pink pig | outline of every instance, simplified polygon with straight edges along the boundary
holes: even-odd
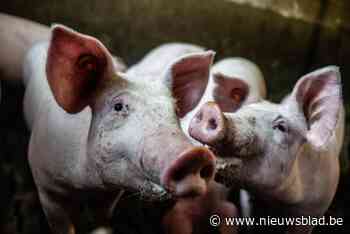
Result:
[[[329,66],[306,75],[299,79],[291,94],[279,104],[263,101],[243,106],[240,110],[234,113],[222,113],[218,105],[210,102],[203,106],[191,122],[189,131],[191,136],[197,140],[213,147],[218,154],[217,169],[217,179],[228,186],[239,184],[243,188],[247,190],[272,208],[277,206],[277,216],[311,216],[318,217],[323,215],[330,205],[335,194],[339,178],[339,155],[343,142],[345,122],[340,73],[338,68],[334,66]],[[312,226],[287,226],[288,233],[308,233],[312,232]],[[208,138],[207,131],[212,132]]]

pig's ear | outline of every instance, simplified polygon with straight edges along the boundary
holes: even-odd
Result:
[[[114,71],[114,63],[110,54],[100,41],[92,37],[81,34],[61,25],[54,25],[52,28],[52,34],[47,57],[46,71],[48,82],[57,103],[65,110],[70,113],[77,113],[87,106],[99,86],[104,80],[109,79]]]
[[[341,79],[338,67],[333,66],[329,66],[306,75],[299,80],[296,85],[291,96],[294,97],[298,104],[299,108],[303,113],[308,126],[307,139],[314,147],[323,147],[327,142],[334,132],[339,116],[340,110],[342,106]]]
[[[213,81],[214,85],[213,94],[214,101],[218,104],[223,112],[233,112],[237,110],[243,103],[246,99],[249,93],[249,86],[246,82],[241,79],[225,75],[221,73],[213,73]]]
[[[177,110],[177,114],[180,118],[186,115],[190,111],[194,109],[199,102],[201,98],[205,91],[209,78],[209,74],[211,65],[212,65],[215,53],[212,51],[205,52],[199,53],[194,53],[186,55],[180,58],[170,65],[167,71],[166,76],[166,82],[169,88],[171,89],[173,96],[176,100]]]

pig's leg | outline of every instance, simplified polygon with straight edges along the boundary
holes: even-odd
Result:
[[[45,214],[53,234],[76,234],[75,226],[73,222],[74,215],[73,217],[74,211],[73,213],[74,208],[73,204],[68,205],[64,206],[63,207],[62,202],[57,202],[48,195],[44,193],[39,193],[40,200]]]

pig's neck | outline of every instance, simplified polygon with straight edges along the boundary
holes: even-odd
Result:
[[[292,216],[309,215],[315,216],[322,215],[328,207],[333,197],[336,188],[337,182],[332,174],[327,172],[331,172],[334,171],[325,169],[333,166],[331,162],[324,162],[324,160],[320,160],[320,157],[329,157],[330,155],[319,154],[315,155],[309,150],[309,145],[305,145],[297,156],[294,165],[290,174],[279,187],[273,190],[269,196],[270,200],[284,208],[283,214]]]
[[[91,163],[87,153],[88,135],[91,119],[91,112],[88,107],[81,112],[73,115],[67,113],[58,106],[55,102],[51,102],[51,105],[48,106],[34,125],[32,137],[36,143],[33,144],[34,152],[40,152],[32,156],[33,160],[36,165],[33,167],[40,167],[41,171],[45,171],[51,174],[52,178],[58,178],[61,185],[64,187],[63,190],[67,187],[77,191],[86,189],[95,190],[100,187],[100,180],[93,163]]]
[[[293,166],[291,172],[288,177],[284,180],[282,184],[272,190],[271,195],[276,201],[278,201],[283,204],[288,204],[293,206],[298,204],[303,201],[305,195],[302,188],[303,186],[300,176],[300,170],[299,172],[298,162],[296,162]]]
[[[300,203],[305,211],[314,214],[318,214],[322,215],[327,209],[333,198],[338,184],[339,172],[339,168],[338,155],[332,149],[320,152],[316,152],[310,149],[310,145],[306,145],[303,152],[299,156],[299,163],[298,161],[299,172],[298,177],[301,182],[301,186],[299,188],[302,192],[304,194]]]
[[[293,171],[289,177],[285,179],[284,183],[277,187],[273,189],[264,189],[254,192],[255,198],[253,201],[254,205],[252,205],[258,209],[266,210],[261,213],[265,216],[269,215],[277,217],[284,217],[297,216],[304,215],[302,207],[303,205],[304,195],[301,188],[302,184],[299,178],[295,173],[297,173],[298,168],[294,166]],[[268,214],[265,213],[268,212]]]

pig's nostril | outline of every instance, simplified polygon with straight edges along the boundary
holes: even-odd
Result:
[[[191,174],[199,174],[199,176],[203,179],[210,178],[213,174],[213,169],[212,165],[206,165],[202,167],[198,164],[201,164],[201,160],[200,158],[201,156],[199,155],[198,159],[189,161],[188,162],[183,164],[182,167],[176,168],[178,169],[173,172],[173,180],[174,182],[178,182],[182,180],[187,176]]]
[[[208,130],[215,130],[218,126],[216,119],[212,118],[208,121],[208,127],[207,125]]]
[[[203,167],[200,172],[200,177],[204,179],[206,179],[211,178],[214,172],[214,168],[210,165],[206,165],[208,166]]]
[[[187,169],[185,168],[183,168],[175,172],[174,173],[173,178],[174,182],[176,182],[181,181],[186,175],[186,173]]]

